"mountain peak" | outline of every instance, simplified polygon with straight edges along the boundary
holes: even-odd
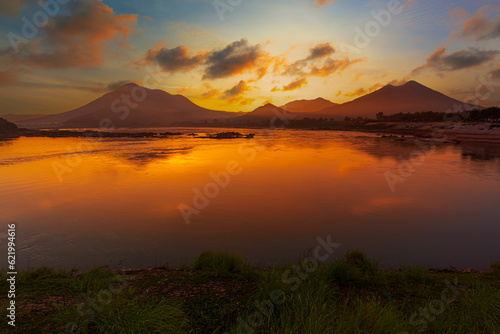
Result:
[[[414,87],[426,87],[414,80],[411,80],[407,82],[403,85],[401,86]]]
[[[330,113],[334,116],[347,117],[363,117],[374,118],[377,113],[382,112],[386,115],[392,115],[398,113],[410,113],[431,111],[438,112],[447,112],[457,106],[465,103],[452,98],[412,80],[401,86],[387,85],[378,90],[336,107],[324,110]]]
[[[313,113],[317,112],[326,108],[332,107],[338,105],[334,103],[321,97],[311,100],[307,100],[305,99],[293,101],[281,106],[281,108],[290,112],[297,113]]]
[[[127,90],[132,89],[136,87],[140,87],[145,88],[135,83],[131,82],[120,86],[113,91],[117,91],[127,89]]]

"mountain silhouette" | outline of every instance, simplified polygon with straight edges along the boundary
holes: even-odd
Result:
[[[392,115],[398,113],[410,113],[430,111],[439,112],[456,112],[458,107],[481,107],[466,104],[427,87],[415,81],[410,81],[401,86],[388,85],[376,91],[346,103],[321,110],[320,113],[333,116],[348,117],[358,117],[375,118],[376,114],[382,112],[386,115]]]
[[[294,113],[314,113],[327,108],[339,105],[328,100],[321,98],[322,97],[312,100],[300,100],[292,101],[280,107],[287,111]]]
[[[131,83],[120,87],[114,91],[106,94],[99,98],[83,106],[67,112],[19,122],[17,124],[24,127],[47,128],[94,128],[114,126],[118,128],[123,127],[153,127],[170,126],[180,122],[202,122],[217,119],[221,120],[239,116],[234,113],[205,109],[195,104],[182,95],[173,95],[161,90],[153,90]]]

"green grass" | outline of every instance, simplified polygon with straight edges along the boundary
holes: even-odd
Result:
[[[335,282],[342,286],[363,286],[376,285],[381,283],[382,277],[380,274],[378,267],[378,263],[374,260],[368,258],[361,250],[355,249],[354,250],[348,251],[346,255],[342,258],[334,260],[329,269],[329,278]]]
[[[188,318],[182,310],[179,302],[148,297],[136,298],[131,295],[125,295],[118,298],[109,304],[103,305],[102,309],[94,313],[94,317],[79,317],[77,312],[62,312],[60,316],[62,320],[71,321],[75,321],[74,331],[77,332],[77,328],[83,333],[121,334],[122,333],[145,333],[164,334],[190,333],[192,332],[188,323]]]
[[[229,277],[242,276],[251,279],[255,279],[257,275],[256,272],[244,257],[240,255],[225,251],[218,251],[206,250],[194,261],[193,269],[205,272],[218,277]]]
[[[456,272],[430,270],[423,266],[403,266],[398,269],[387,271],[379,269],[377,262],[358,250],[352,250],[342,257],[320,266],[306,274],[297,271],[302,262],[261,269],[254,268],[241,256],[227,252],[205,251],[190,265],[177,270],[163,269],[116,273],[106,268],[95,268],[79,275],[74,271],[57,271],[46,267],[18,272],[16,292],[17,328],[0,328],[0,333],[163,333],[272,333],[284,334],[307,333],[315,334],[414,333],[500,333],[500,268],[499,261],[492,263],[490,272]],[[6,274],[2,272],[0,288],[7,292]],[[0,296],[0,307],[5,310],[8,301],[5,294]]]
[[[490,262],[490,267],[493,271],[498,272],[500,272],[500,260],[497,260],[495,261],[491,263]]]

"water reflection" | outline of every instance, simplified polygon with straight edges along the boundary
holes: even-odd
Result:
[[[166,161],[174,156],[179,154],[183,155],[188,154],[193,150],[193,147],[184,147],[186,148],[166,149],[152,149],[146,152],[129,152],[121,154],[120,157],[130,164],[137,166],[141,166],[143,167],[154,162],[158,160]]]
[[[498,149],[489,147],[440,145],[392,193],[384,176],[387,171],[397,172],[401,159],[422,148],[410,140],[402,142],[358,133],[292,131],[260,131],[254,140],[210,140],[185,136],[156,140],[106,140],[68,161],[68,149],[75,150],[82,140],[73,138],[20,138],[11,145],[0,145],[0,223],[18,222],[20,265],[92,266],[98,264],[140,267],[188,262],[206,248],[227,249],[242,253],[261,265],[294,260],[314,244],[317,237],[330,235],[345,248],[362,247],[385,266],[394,266],[403,263],[422,263],[435,267],[454,266],[482,268],[498,253],[497,238],[500,232],[500,209],[496,203],[500,193],[500,176]],[[194,206],[197,200],[203,204],[187,226],[178,208],[179,203]],[[230,161],[237,163],[242,172],[224,180],[224,174]],[[219,185],[216,196],[200,197],[210,183]],[[60,182],[54,170],[54,162],[66,166]]]
[[[489,145],[487,144],[479,145],[461,144],[462,152],[462,157],[465,159],[469,159],[477,161],[483,161],[496,160],[500,159],[500,147],[497,145]]]

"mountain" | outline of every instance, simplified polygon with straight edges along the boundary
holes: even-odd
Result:
[[[294,114],[272,104],[268,103],[263,106],[259,107],[243,116],[238,117],[237,120],[245,122],[248,121],[256,122],[269,121],[276,118],[279,119],[292,119],[296,117]]]
[[[206,109],[195,104],[182,95],[173,95],[161,90],[152,90],[131,83],[120,87],[116,90],[105,95],[79,108],[60,114],[16,122],[19,126],[35,128],[96,128],[103,127],[108,128],[112,126],[119,128],[124,127],[158,127],[174,125],[180,122],[200,122],[232,118],[238,116],[233,113]]]
[[[292,101],[280,107],[287,111],[294,113],[314,113],[327,108],[339,105],[328,100],[322,98],[318,98],[313,100],[300,100]]]
[[[338,118],[347,116],[352,117],[359,117],[375,118],[376,114],[382,112],[386,115],[392,115],[398,113],[409,113],[429,111],[439,112],[454,111],[454,105],[464,105],[464,103],[429,88],[414,81],[410,81],[401,86],[388,85],[374,92],[361,97],[349,102],[336,106],[327,108],[320,111],[322,113],[327,113]]]
[[[24,115],[6,114],[2,114],[4,115],[0,115],[0,118],[2,118],[10,122],[15,122],[27,120],[31,119],[40,118],[46,116],[45,114],[30,114]]]
[[[17,128],[18,127],[14,124],[5,120],[6,119],[0,118],[0,131],[7,131],[16,130]]]

